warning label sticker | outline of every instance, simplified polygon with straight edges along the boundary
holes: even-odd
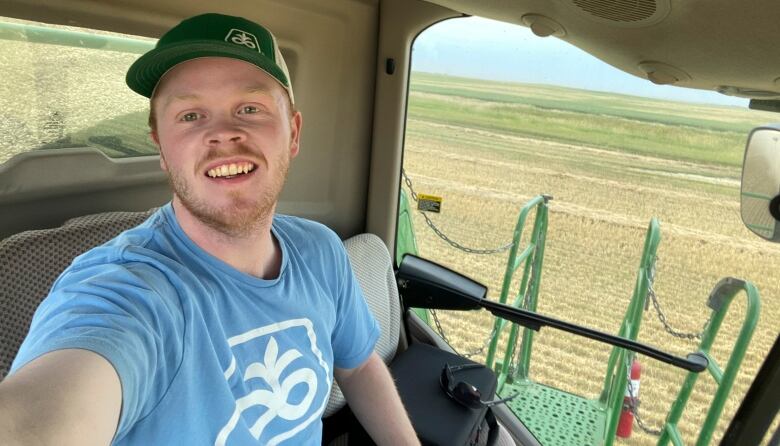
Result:
[[[442,197],[432,195],[422,194],[417,194],[418,202],[418,210],[431,212],[440,213],[441,209]]]

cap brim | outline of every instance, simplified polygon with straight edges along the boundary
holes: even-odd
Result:
[[[143,55],[132,64],[126,75],[126,83],[132,90],[141,95],[150,98],[162,76],[172,68],[180,63],[196,58],[209,57],[225,57],[243,60],[256,66],[277,80],[285,90],[289,91],[289,79],[273,61],[261,53],[238,47],[234,44],[217,42],[210,40],[190,41],[177,45],[169,45],[164,48],[152,50]]]

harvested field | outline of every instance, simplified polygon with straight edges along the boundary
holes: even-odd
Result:
[[[509,243],[520,207],[539,192],[553,195],[539,302],[539,312],[607,332],[616,333],[631,295],[647,225],[652,216],[660,218],[662,234],[655,287],[663,310],[671,326],[685,332],[699,332],[710,314],[706,302],[709,292],[721,277],[731,276],[754,281],[762,295],[761,318],[713,440],[716,445],[779,331],[780,246],[761,240],[742,225],[739,207],[740,164],[748,129],[777,117],[733,108],[692,105],[556,88],[480,81],[414,73],[403,165],[417,192],[443,196],[442,213],[429,216],[450,238],[471,248],[493,248]],[[571,392],[596,397],[600,392],[610,347],[545,328],[536,339],[531,365],[531,378]],[[489,285],[491,299],[498,299],[507,255],[474,255],[455,250],[428,229],[421,214],[413,212],[419,253]],[[642,358],[641,415],[647,424],[656,428],[662,423],[686,373],[647,358]],[[492,328],[492,317],[484,312],[438,314],[449,339],[460,352],[479,350]],[[686,444],[694,443],[715,387],[710,377],[701,377],[680,425]],[[651,307],[645,314],[639,340],[682,356],[694,350],[697,344],[668,335]],[[744,294],[736,297],[713,352],[723,367],[744,314]],[[635,428],[632,438],[620,444],[652,445],[657,440]],[[620,134],[613,141],[610,120]]]

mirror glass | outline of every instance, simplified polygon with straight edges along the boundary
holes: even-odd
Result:
[[[756,234],[766,239],[774,241],[780,241],[780,125],[755,128],[751,133],[747,143],[744,160],[741,187],[741,214],[744,224]]]

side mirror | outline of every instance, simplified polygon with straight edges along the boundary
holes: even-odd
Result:
[[[780,242],[780,124],[776,124],[754,128],[748,138],[744,158],[741,185],[741,216],[744,223],[750,230],[761,237],[771,241]]]

